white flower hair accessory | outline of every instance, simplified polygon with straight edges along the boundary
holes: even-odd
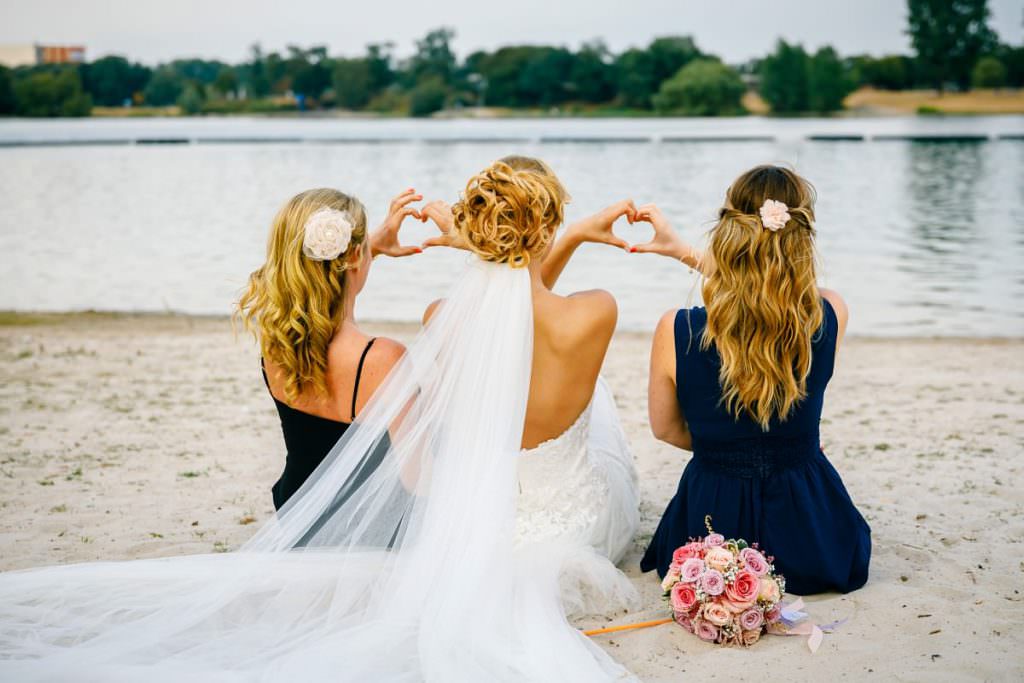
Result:
[[[322,208],[311,214],[304,226],[303,254],[310,259],[318,261],[326,261],[335,259],[347,249],[351,241],[353,226],[346,213],[335,209],[327,208]]]
[[[774,232],[784,228],[791,217],[788,212],[788,208],[785,203],[770,199],[766,199],[759,211],[762,222],[765,228]]]

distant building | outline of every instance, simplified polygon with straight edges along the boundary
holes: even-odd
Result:
[[[22,45],[0,45],[0,65],[9,67],[30,66],[44,64],[81,63],[85,61],[85,47],[78,45],[56,45],[24,44]]]

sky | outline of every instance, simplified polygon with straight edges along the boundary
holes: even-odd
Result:
[[[281,3],[262,0],[0,0],[0,44],[34,43],[85,44],[89,60],[108,54],[120,54],[149,65],[179,57],[199,57],[236,62],[245,59],[250,45],[258,41],[266,51],[283,50],[286,45],[327,45],[332,56],[362,55],[366,43],[393,41],[398,56],[411,54],[415,40],[434,27],[447,26],[456,30],[455,48],[459,55],[509,44],[551,44],[572,47],[599,37],[615,52],[645,44],[658,35],[692,34],[700,48],[735,64],[768,53],[779,36],[812,49],[831,43],[841,54],[910,52],[905,32],[906,3],[902,0],[631,0],[625,3],[596,0],[422,0],[407,2],[391,0],[290,0]],[[990,0],[991,24],[1004,42],[1024,43],[1024,0]]]

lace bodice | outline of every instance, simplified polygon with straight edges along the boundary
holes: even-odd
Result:
[[[588,439],[590,432],[591,406],[588,406],[572,426],[556,438],[546,441],[531,449],[523,449],[518,464],[518,484],[516,542],[546,540],[570,536],[587,541],[603,507],[607,503],[608,491],[607,472],[591,456],[588,447]]]

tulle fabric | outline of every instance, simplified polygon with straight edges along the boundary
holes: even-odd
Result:
[[[596,606],[617,607],[632,597],[630,584],[604,555],[621,553],[628,529],[610,530],[614,519],[600,526],[609,537],[606,549],[595,550],[592,531],[517,538],[517,468],[530,380],[533,326],[529,272],[473,260],[443,305],[320,468],[280,511],[238,553],[63,566],[0,575],[0,679],[106,681],[278,681],[588,681],[628,678],[628,673],[569,624],[565,611],[591,611]],[[601,402],[597,443],[614,457],[600,459],[608,476],[625,466],[614,407]],[[628,509],[628,485],[619,485],[624,507]]]

